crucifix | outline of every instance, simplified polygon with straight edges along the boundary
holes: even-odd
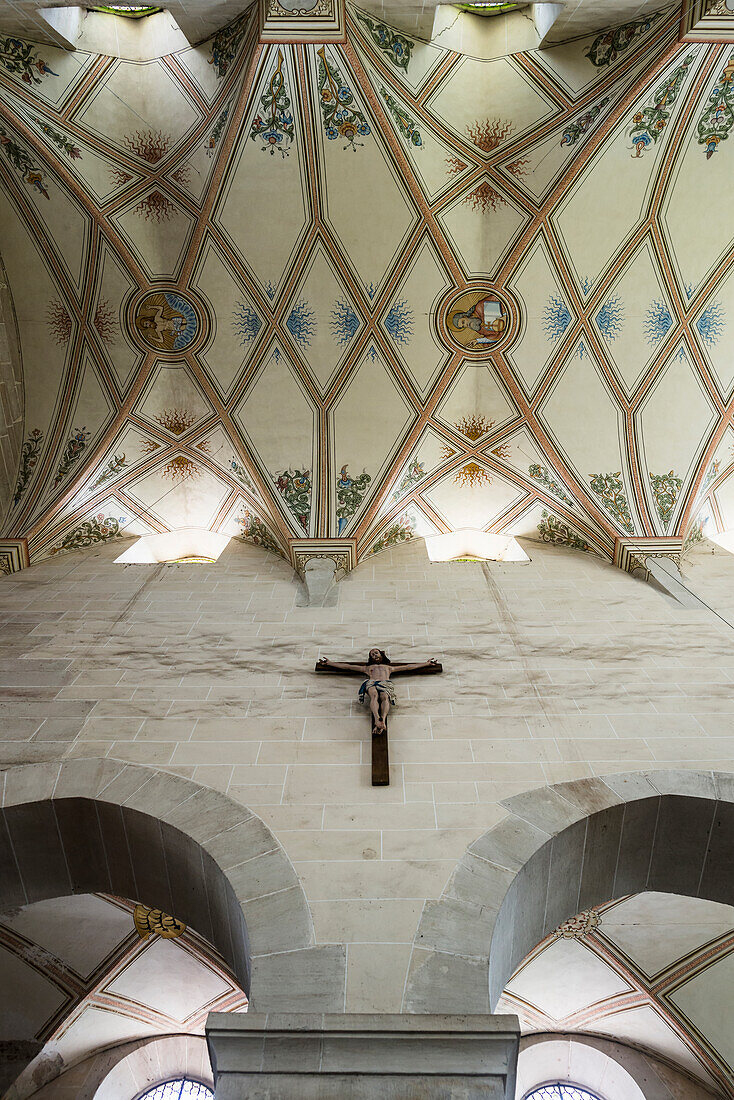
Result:
[[[398,663],[390,661],[383,650],[375,647],[369,651],[367,663],[351,662],[334,662],[322,657],[316,664],[315,671],[347,675],[359,675],[365,678],[359,690],[359,702],[370,708],[372,723],[372,786],[389,785],[388,733],[387,719],[391,706],[397,705],[392,679],[395,675],[409,673],[426,675],[443,672],[442,665],[434,659],[419,663]]]

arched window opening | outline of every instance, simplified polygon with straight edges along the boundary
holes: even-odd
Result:
[[[458,3],[453,5],[463,11],[484,16],[489,16],[498,15],[518,10],[527,6],[527,0],[516,0],[516,2],[505,2],[505,0],[478,0],[478,2],[470,3]]]
[[[548,1084],[533,1090],[525,1096],[525,1100],[602,1100],[597,1095],[583,1088],[570,1084],[558,1082],[553,1084]]]
[[[89,10],[123,17],[136,19],[159,13],[164,9],[155,5],[102,4],[91,7]]]
[[[181,1077],[155,1086],[142,1094],[138,1100],[214,1100],[214,1094],[210,1088],[192,1079]]]

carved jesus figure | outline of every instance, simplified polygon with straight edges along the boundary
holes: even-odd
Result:
[[[370,708],[373,718],[375,732],[385,734],[387,727],[387,719],[391,706],[397,705],[394,685],[392,679],[393,675],[439,666],[435,658],[425,662],[395,665],[391,664],[384,651],[378,648],[374,648],[369,651],[368,659],[365,665],[336,662],[323,658],[318,662],[321,667],[352,672],[360,672],[366,677],[359,689],[359,701]]]

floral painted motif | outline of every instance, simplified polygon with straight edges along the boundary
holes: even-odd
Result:
[[[543,541],[555,545],[564,545],[574,549],[589,552],[590,548],[587,542],[580,537],[569,525],[544,509],[542,512],[541,521],[538,527],[538,531]]]
[[[567,124],[563,132],[561,146],[573,146],[589,131],[598,118],[604,108],[611,100],[607,97]]]
[[[715,86],[709,97],[707,105],[697,126],[699,144],[706,146],[706,155],[709,160],[718,149],[720,142],[727,140],[734,123],[734,53],[732,53]]]
[[[540,483],[552,494],[562,500],[570,507],[574,507],[574,502],[565,490],[555,479],[551,477],[551,473],[548,468],[539,464],[532,464],[529,468],[529,473],[532,478]]]
[[[371,548],[370,554],[375,554],[381,551],[414,538],[416,533],[416,521],[415,517],[409,515],[401,517],[384,532]]]
[[[91,437],[91,433],[84,427],[80,429],[74,429],[70,438],[67,443],[61,458],[53,484],[54,488],[58,486],[74,464],[77,462]]]
[[[563,922],[551,935],[555,939],[582,939],[601,925],[601,919],[599,913],[592,907]]]
[[[252,342],[257,336],[262,326],[262,322],[258,315],[252,307],[244,302],[238,302],[233,314],[234,319],[232,323],[234,330],[239,334],[241,345],[246,345]]]
[[[652,302],[646,313],[644,324],[644,332],[647,343],[654,347],[663,340],[674,323],[673,318],[665,301],[661,299]]]
[[[553,341],[560,340],[571,323],[572,317],[569,308],[563,300],[556,295],[550,295],[543,314],[543,328],[548,338]]]
[[[407,469],[403,475],[399,484],[393,495],[393,500],[397,500],[409,489],[420,482],[426,475],[424,464],[418,461],[417,457],[413,457],[410,461]]]
[[[105,516],[103,512],[98,514],[88,520],[84,521],[65,535],[59,544],[51,549],[51,555],[66,550],[74,550],[84,548],[122,535],[120,524],[124,522],[124,517]]]
[[[647,106],[634,114],[632,123],[627,132],[631,136],[634,158],[639,158],[650,145],[657,143],[670,118],[672,105],[676,102],[689,69],[697,55],[690,53],[674,71],[654,92]]]
[[[625,494],[620,471],[612,474],[589,474],[591,481],[590,486],[593,492],[599,496],[606,511],[630,534],[634,534],[634,527]]]
[[[276,541],[262,521],[247,509],[240,517],[242,528],[241,538],[275,553],[280,553],[279,547]]]
[[[252,481],[243,466],[233,456],[230,462],[230,468],[237,480],[248,488],[253,489]]]
[[[276,486],[290,509],[294,514],[305,531],[307,531],[311,509],[311,495],[312,485],[310,471],[289,468],[276,475]]]
[[[345,346],[349,344],[358,331],[360,323],[359,318],[349,303],[340,299],[335,302],[331,315],[330,328],[333,336],[338,344]]]
[[[348,473],[348,466],[344,465],[341,469],[336,485],[338,532],[340,536],[361,504],[368,487],[372,479],[370,475],[364,471],[355,478],[351,478]]]
[[[80,148],[76,145],[65,135],[56,130],[48,123],[38,118],[34,118],[34,121],[48,138],[55,145],[71,159],[80,159],[82,155]]]
[[[21,449],[19,476],[13,499],[14,505],[18,504],[34,469],[38,462],[43,435],[40,429],[36,428],[30,432]]]
[[[407,73],[408,68],[415,43],[396,31],[382,23],[375,20],[357,10],[356,15],[358,20],[366,27],[373,42],[392,63],[397,68]]]
[[[337,67],[326,59],[325,46],[316,51],[319,58],[318,69],[318,84],[323,124],[328,141],[341,137],[345,142],[344,149],[350,147],[355,151],[357,145],[364,145],[356,138],[368,136],[371,132],[370,127],[361,111],[354,104],[354,97],[351,90],[345,83]]]
[[[52,338],[57,345],[61,346],[69,342],[72,330],[72,320],[65,306],[60,299],[52,299],[48,304],[46,312],[46,319]]]
[[[229,113],[230,108],[228,104],[220,114],[206,142],[206,155],[213,158],[217,146],[221,138]]]
[[[422,139],[415,121],[405,109],[382,87],[381,92],[389,112],[398,126],[398,130],[402,138],[408,143],[416,147],[422,146]]]
[[[250,137],[254,142],[259,138],[263,142],[262,149],[268,150],[272,156],[276,150],[284,157],[289,155],[289,148],[295,137],[294,117],[290,109],[291,103],[282,70],[283,54],[279,48],[277,58],[277,66],[271,78],[267,89],[260,100],[264,112],[256,116],[252,123]]]
[[[301,300],[295,304],[286,320],[286,326],[300,347],[304,348],[310,345],[316,331],[316,322],[313,312],[305,301]]]
[[[7,71],[15,75],[19,75],[24,82],[29,85],[42,83],[42,78],[48,75],[58,76],[38,54],[35,46],[14,37],[0,37],[0,65]]]
[[[10,136],[4,127],[0,125],[0,149],[16,170],[22,177],[25,183],[50,200],[50,195],[45,185],[46,173],[38,167],[29,153]]]
[[[600,34],[594,41],[586,55],[595,67],[602,68],[614,63],[622,53],[626,52],[637,39],[646,33],[661,16],[662,12],[657,12]]]
[[[246,11],[245,14],[217,33],[212,40],[211,47],[211,56],[208,63],[213,65],[219,79],[223,78],[226,74],[230,65],[236,56],[245,34],[250,14]]]
[[[384,321],[385,327],[388,333],[396,343],[408,344],[413,334],[413,312],[409,307],[405,299],[399,299],[394,302]]]
[[[619,297],[610,297],[602,307],[596,317],[596,322],[600,331],[607,341],[612,342],[621,334],[624,323],[624,307]]]
[[[98,477],[93,484],[92,488],[95,489],[117,476],[120,472],[128,466],[125,453],[119,455],[114,455],[108,462]]]
[[[719,474],[720,462],[718,461],[712,461],[711,465],[706,473],[704,480],[699,491],[699,496],[704,494],[710,485],[715,481]]]
[[[725,313],[720,302],[714,302],[707,308],[696,323],[696,327],[701,337],[709,347],[717,346],[726,325]]]
[[[683,555],[693,545],[703,541],[704,537],[703,531],[704,523],[698,518],[691,526],[684,540],[681,552]]]
[[[671,471],[662,475],[649,474],[658,514],[664,526],[669,523],[674,506],[682,488],[682,480]]]

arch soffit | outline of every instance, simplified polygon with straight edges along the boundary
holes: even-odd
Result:
[[[342,946],[314,946],[313,924],[305,894],[288,856],[266,825],[247,808],[216,791],[170,773],[109,759],[90,759],[12,766],[0,774],[0,909],[69,893],[102,892],[117,893],[169,911],[211,940],[230,965],[247,992],[252,1007],[264,1011],[344,1011],[345,961]]]
[[[414,940],[403,1004],[404,1011],[431,1012],[440,1003],[444,1012],[488,1012],[495,1006],[510,976],[528,952],[561,923],[586,908],[628,894],[652,889],[732,904],[734,897],[734,856],[730,838],[734,833],[734,773],[660,770],[587,779],[538,788],[502,801],[509,815],[470,845],[456,866],[439,900],[426,902]]]
[[[552,1078],[570,1084],[578,1084],[611,1100],[680,1100],[714,1100],[715,1094],[681,1070],[632,1046],[600,1036],[577,1033],[544,1033],[524,1036],[521,1040],[518,1064],[517,1095],[522,1096]]]

